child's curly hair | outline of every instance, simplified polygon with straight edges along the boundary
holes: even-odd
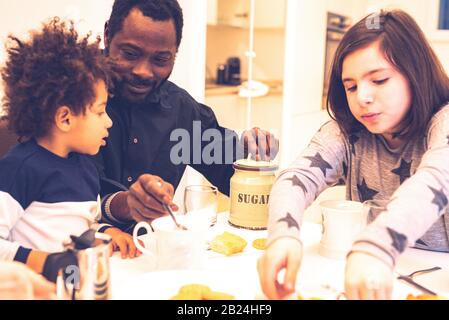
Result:
[[[14,132],[21,138],[41,137],[47,135],[53,123],[56,110],[61,106],[67,106],[76,114],[84,113],[87,107],[95,101],[95,83],[101,79],[110,87],[110,67],[98,48],[100,41],[98,36],[95,43],[89,43],[90,34],[80,39],[72,21],[68,24],[55,17],[49,22],[44,24],[41,31],[32,33],[29,41],[24,42],[11,35],[8,38],[9,42],[6,48],[8,54],[6,64],[1,73],[5,86],[5,93],[3,104],[9,124],[9,129]]]

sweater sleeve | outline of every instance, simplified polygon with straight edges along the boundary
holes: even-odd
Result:
[[[0,191],[0,261],[13,261],[20,246],[18,243],[10,242],[10,233],[17,221],[20,219],[24,212],[23,208],[18,201],[8,193],[4,191]]]
[[[11,233],[17,223],[23,216],[26,208],[29,204],[34,195],[37,190],[33,189],[32,185],[27,179],[29,172],[22,162],[13,157],[5,158],[0,161],[0,250],[0,261],[11,261],[15,259],[18,252],[21,247],[19,243],[13,242]]]
[[[309,145],[288,169],[284,170],[278,177],[272,189],[269,202],[268,245],[280,237],[291,237],[299,240],[299,232],[304,211],[316,198],[319,194],[329,186],[335,185],[339,179],[344,177],[346,173],[348,152],[348,148],[343,135],[335,121],[330,121],[321,127],[321,128],[314,136]]]
[[[364,252],[378,257],[391,266],[395,264],[397,258],[409,245],[413,245],[447,210],[449,193],[449,168],[448,164],[449,154],[449,106],[441,110],[433,117],[429,127],[427,138],[427,149],[415,173],[400,186],[393,194],[385,212],[379,215],[377,219],[366,228],[355,241],[352,251]]]

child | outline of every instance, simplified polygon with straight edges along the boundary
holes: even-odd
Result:
[[[39,32],[31,34],[31,39],[25,42],[10,35],[6,66],[2,72],[5,88],[4,105],[10,127],[20,138],[20,142],[0,162],[0,260],[13,260],[25,263],[40,274],[50,254],[63,250],[63,243],[71,235],[78,236],[88,229],[93,227],[112,236],[114,248],[119,247],[123,257],[139,255],[133,243],[132,237],[115,228],[94,224],[100,218],[99,203],[99,180],[96,169],[87,157],[96,154],[101,146],[105,145],[112,122],[105,111],[108,94],[106,85],[109,81],[107,64],[99,52],[99,41],[89,44],[89,36],[80,39],[72,23],[69,27],[56,17]]]
[[[324,189],[335,184],[341,179],[345,180],[348,199],[361,202],[371,199],[390,199],[387,209],[359,235],[347,257],[345,286],[347,297],[351,299],[391,298],[393,268],[398,257],[408,246],[440,251],[449,251],[449,217],[447,213],[449,190],[449,105],[449,80],[436,56],[415,21],[403,11],[395,10],[366,17],[351,28],[341,41],[333,62],[327,106],[333,120],[323,125],[309,145],[291,167],[281,173],[271,192],[268,248],[259,261],[258,268],[262,287],[268,298],[279,298],[294,291],[296,276],[302,257],[302,247],[299,234],[303,212]],[[286,268],[283,286],[276,281],[279,270]]]

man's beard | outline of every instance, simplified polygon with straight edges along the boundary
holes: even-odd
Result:
[[[122,68],[120,64],[117,59],[111,58],[108,53],[107,49],[105,49],[105,52],[108,57],[108,61],[111,67],[111,80],[112,86],[110,89],[110,96],[131,104],[138,105],[148,104],[152,95],[156,91],[167,81],[171,74],[171,72],[166,78],[159,82],[151,80],[143,80],[136,77],[130,79],[125,76],[127,69]],[[126,84],[137,85],[144,85],[153,86],[152,88],[145,96],[129,93],[129,91],[126,87]]]
[[[148,104],[151,100],[151,96],[157,91],[158,91],[160,87],[168,81],[169,76],[159,82],[155,82],[152,89],[145,96],[141,96],[134,94],[130,94],[128,89],[126,88],[126,84],[130,82],[126,81],[122,81],[122,79],[115,79],[114,84],[114,89],[113,94],[114,98],[116,98],[128,103],[135,105],[144,105]]]

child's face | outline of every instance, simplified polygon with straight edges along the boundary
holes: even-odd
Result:
[[[72,130],[71,131],[71,142],[72,140],[71,150],[80,153],[93,155],[97,154],[101,146],[106,145],[106,139],[108,136],[108,130],[112,125],[112,121],[106,113],[106,106],[108,94],[105,83],[102,81],[98,81],[95,86],[96,98],[92,105],[87,107],[85,113],[75,116],[75,122]]]
[[[393,134],[401,129],[401,125],[411,106],[411,92],[408,80],[386,60],[379,47],[379,42],[375,42],[367,47],[353,52],[346,57],[343,62],[342,81],[343,81],[350,110],[354,117],[368,129],[371,133],[383,135],[389,143],[394,144]]]

